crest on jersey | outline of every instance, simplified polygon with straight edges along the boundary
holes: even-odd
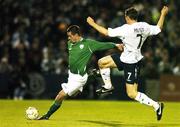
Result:
[[[79,47],[81,48],[79,49],[83,49],[84,47],[84,45],[82,43]]]

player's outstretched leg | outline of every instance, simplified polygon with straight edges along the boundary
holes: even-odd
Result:
[[[62,103],[62,102],[66,96],[66,95],[63,90],[61,90],[56,97],[54,102],[49,109],[47,113],[39,117],[38,120],[48,120],[53,113],[57,111],[60,107]]]
[[[137,86],[135,83],[134,85],[130,84],[126,84],[126,90],[129,97],[137,101],[142,104],[146,104],[145,105],[153,107],[155,112],[156,112],[157,118],[157,120],[161,120],[162,115],[163,111],[164,105],[163,103],[159,103],[155,101],[150,98],[145,94],[141,92],[138,92],[137,90]]]
[[[135,100],[143,104],[150,106],[152,106],[156,112],[157,119],[158,121],[161,120],[162,115],[163,111],[164,105],[163,103],[159,103],[153,100],[143,93],[139,92],[138,91],[137,97],[136,95]]]

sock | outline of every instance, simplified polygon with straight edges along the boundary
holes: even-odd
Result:
[[[62,103],[62,101],[58,102],[59,101],[55,101],[51,106],[49,109],[49,111],[47,112],[45,116],[49,118],[53,113],[59,109]]]
[[[152,106],[153,107],[155,111],[157,111],[159,107],[159,104],[153,100],[143,93],[139,92],[138,93],[135,99],[135,100],[141,103],[142,104],[149,105],[147,106]]]
[[[100,73],[105,84],[103,87],[107,89],[109,89],[113,86],[112,85],[110,77],[110,68],[102,68],[104,69],[100,69]]]

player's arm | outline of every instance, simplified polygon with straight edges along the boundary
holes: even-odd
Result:
[[[161,11],[161,14],[159,20],[157,24],[157,27],[158,25],[161,30],[162,30],[165,18],[166,14],[167,16],[168,11],[168,7],[166,6],[164,6]]]
[[[89,40],[89,50],[93,52],[96,51],[106,50],[109,49],[116,48],[120,51],[122,52],[124,48],[124,45],[122,44],[117,44],[110,42],[100,42],[93,40]]]
[[[101,26],[94,22],[94,20],[90,17],[87,18],[87,23],[95,29],[101,33],[107,36],[108,34],[108,30],[102,26]]]

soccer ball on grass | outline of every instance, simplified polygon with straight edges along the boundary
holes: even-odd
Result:
[[[34,120],[38,118],[39,114],[38,110],[34,107],[28,107],[28,109],[26,111],[26,118],[30,120]]]

